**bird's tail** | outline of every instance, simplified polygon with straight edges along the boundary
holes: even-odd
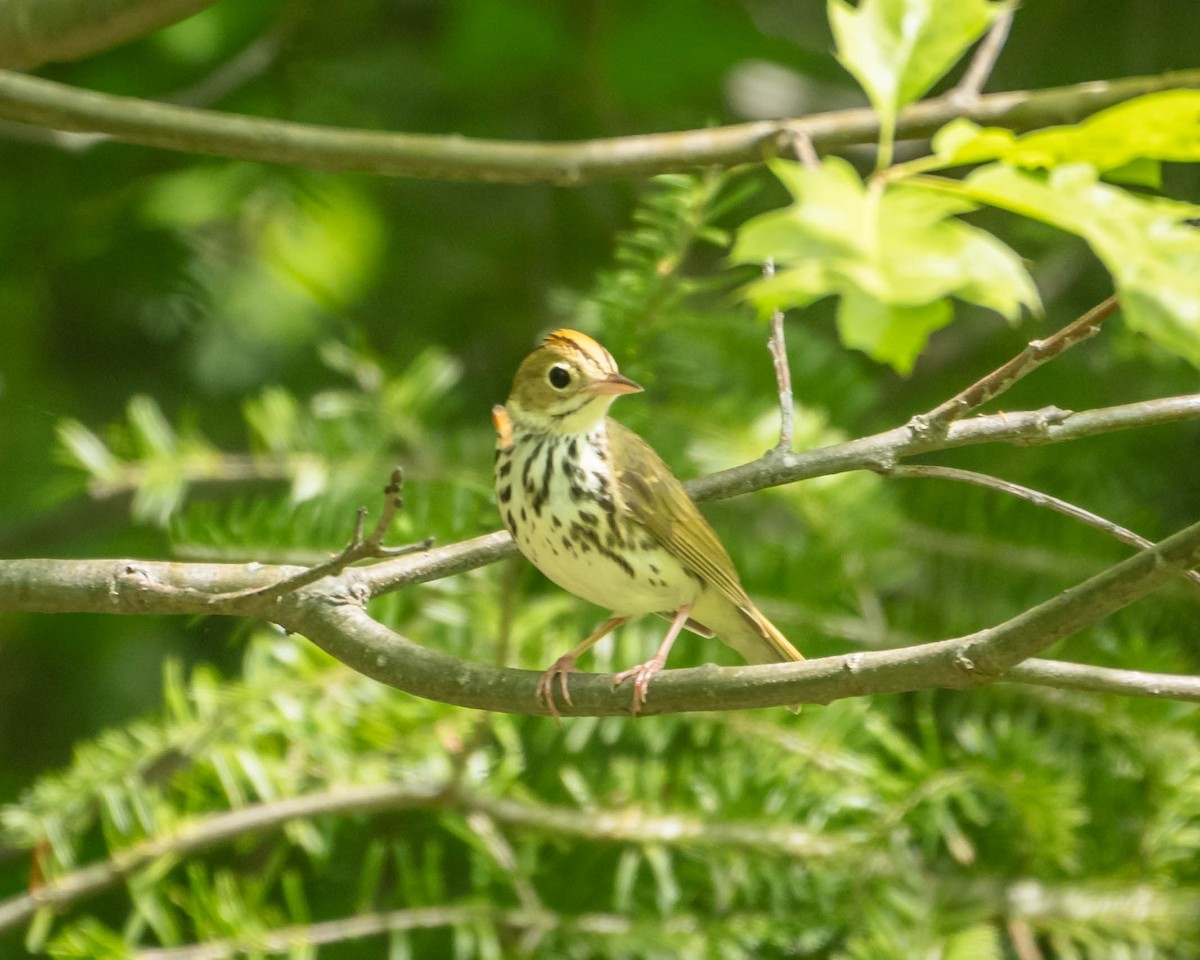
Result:
[[[806,659],[751,601],[744,597],[737,604],[721,594],[703,593],[693,612],[706,633],[713,633],[742,656],[748,664],[766,664],[799,661]]]
[[[743,611],[766,643],[755,645],[763,650],[761,655],[753,659],[747,657],[749,662],[758,663],[800,661],[806,659],[771,621],[754,606],[749,610]]]
[[[806,659],[771,621],[754,606],[744,612],[762,637],[754,646],[755,656],[746,656],[749,663],[765,663],[799,661]],[[799,713],[802,708],[799,704],[786,706],[788,710],[795,714]]]

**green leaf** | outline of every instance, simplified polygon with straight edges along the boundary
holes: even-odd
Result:
[[[748,222],[740,232],[732,254],[735,261],[776,262],[778,273],[749,285],[748,296],[763,313],[805,306],[829,294],[842,296],[837,318],[843,342],[902,372],[909,372],[931,333],[953,320],[947,298],[952,296],[993,309],[1012,320],[1024,305],[1037,310],[1038,295],[1017,254],[990,235],[954,218],[975,208],[971,202],[927,187],[910,184],[865,186],[851,166],[838,158],[828,158],[819,170],[781,162],[772,166],[798,202],[785,210],[768,213]]]
[[[1005,5],[981,0],[863,0],[856,9],[844,0],[829,0],[828,12],[841,62],[860,82],[880,117],[884,143],[890,143],[896,116],[903,107],[919,98],[950,69],[967,48],[982,34]]]
[[[1118,187],[1100,182],[1092,166],[1080,164],[1059,168],[1046,177],[1027,173],[999,163],[978,170],[965,181],[968,192],[976,199],[1056,226],[1086,239],[1112,273],[1128,324],[1200,367],[1200,231],[1184,221],[1200,216],[1200,206],[1159,198],[1140,197]]]
[[[900,373],[908,374],[930,334],[953,321],[953,311],[948,301],[940,300],[920,306],[910,307],[885,304],[866,293],[850,289],[842,296],[837,315],[838,330],[844,345],[862,350],[876,360],[888,363]]]
[[[998,159],[1018,167],[1049,169],[1073,163],[1087,163],[1100,172],[1118,171],[1139,161],[1180,162],[1200,162],[1200,90],[1167,90],[1136,98],[1101,111],[1077,124],[1047,128],[1018,137],[1009,130],[980,127],[965,119],[956,119],[937,132],[932,143],[934,153],[947,165],[974,164]],[[1145,167],[1135,168],[1139,175],[1133,182],[1146,183]]]

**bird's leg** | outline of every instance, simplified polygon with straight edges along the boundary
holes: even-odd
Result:
[[[655,654],[648,661],[615,675],[613,679],[614,687],[628,679],[633,678],[633,694],[632,715],[636,716],[646,699],[648,686],[655,674],[664,667],[669,652],[677,636],[686,623],[693,605],[685,604],[677,610],[667,631]]]
[[[578,657],[601,639],[626,622],[628,617],[623,616],[610,618],[585,639],[566,654],[559,658],[539,679],[536,689],[536,699],[545,705],[549,713],[557,719],[560,717],[554,701],[553,692],[554,677],[558,677],[563,700],[568,705],[572,704],[568,689],[568,674],[574,670],[574,664]]]

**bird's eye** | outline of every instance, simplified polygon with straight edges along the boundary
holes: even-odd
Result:
[[[564,365],[560,364],[552,367],[548,374],[548,379],[551,385],[558,389],[564,388],[570,383],[571,377],[570,370]]]

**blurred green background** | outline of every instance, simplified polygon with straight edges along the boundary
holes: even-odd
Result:
[[[571,188],[436,182],[330,175],[63,137],[2,125],[0,146],[0,556],[305,559],[345,541],[358,502],[374,507],[392,461],[409,470],[408,507],[395,534],[451,541],[497,527],[490,499],[490,405],[504,399],[515,365],[547,328],[576,325],[598,334],[648,394],[617,404],[617,417],[644,433],[685,478],[757,455],[773,442],[775,396],[763,328],[730,292],[750,275],[723,270],[721,247],[670,234],[710,192],[747,195],[714,220],[727,229],[786,198],[761,170],[714,183],[603,183]],[[679,129],[863,103],[859,90],[836,63],[822,5],[779,0],[544,3],[537,0],[226,2],[167,30],[82,62],[44,67],[40,75],[89,88],[155,99],[186,95],[221,110],[339,126],[523,140],[564,140]],[[860,477],[723,503],[708,510],[763,608],[811,655],[955,634],[998,622],[1125,555],[1125,547],[1051,514],[977,490]],[[1027,745],[1051,767],[1028,777],[1050,788],[1057,763],[1078,792],[1051,800],[1030,786],[1026,803],[1058,803],[1065,851],[1047,868],[1006,859],[1029,839],[1019,822],[984,816],[906,843],[904,855],[928,854],[932,876],[970,865],[939,847],[952,834],[979,848],[981,884],[1027,876],[1196,890],[1200,877],[1194,843],[1200,823],[1185,807],[1200,778],[1194,711],[1177,706],[1004,691],[881,698],[846,709],[878,711],[917,754],[954,768],[955,735],[978,721],[996,751]],[[13,802],[42,774],[70,763],[73,745],[107,727],[159,711],[166,658],[238,676],[250,628],[220,619],[5,615],[0,618],[0,802]],[[1110,282],[1081,243],[1039,226],[979,217],[1030,260],[1048,315],[1013,326],[977,310],[939,334],[907,380],[838,345],[826,303],[788,321],[802,444],[825,443],[893,426],[936,403],[1110,293]],[[1200,516],[1196,425],[1179,424],[1038,449],[974,448],[936,459],[1047,489],[1156,539]],[[1029,89],[1195,66],[1200,33],[1194,0],[1038,0],[1021,9],[989,90]],[[479,660],[496,660],[509,588],[558,632],[514,634],[509,662],[548,665],[599,613],[561,596],[524,565],[396,601],[386,613],[415,639]],[[1004,409],[1099,406],[1195,391],[1196,371],[1115,323],[1005,396]],[[1196,601],[1177,586],[1069,642],[1056,655],[1135,668],[1198,672]],[[86,473],[69,463],[55,431],[72,419],[151,472],[88,496]],[[678,272],[653,289],[630,230],[640,201],[654,235],[639,249],[682,253]],[[222,480],[225,453],[280,454],[254,481]],[[547,768],[563,761],[547,722],[512,722]],[[0,857],[0,897],[21,890],[28,863]],[[878,741],[853,746],[900,776],[913,769]],[[1168,169],[1170,194],[1200,200],[1195,169]],[[771,945],[756,955],[859,955],[846,948]],[[643,732],[626,732],[629,755],[669,763]],[[714,644],[692,643],[679,662],[734,661]],[[205,454],[210,473],[183,477],[181,447]],[[1141,820],[1166,793],[1173,805],[1155,834]],[[1171,955],[1175,927],[1134,956]],[[251,48],[257,58],[243,76],[230,77],[228,64]],[[1105,829],[1127,831],[1119,858],[1106,853]],[[1141,771],[1106,769],[1115,754],[1145,761]],[[153,400],[131,425],[126,410],[135,395]],[[768,801],[749,788],[740,808],[749,815]],[[1032,760],[1017,753],[994,763],[1025,770]],[[1149,760],[1138,745],[1173,738]],[[1167,841],[1184,852],[1164,860],[1153,855]],[[19,954],[19,939],[0,939],[0,954]],[[1160,783],[1176,763],[1186,785]],[[152,441],[159,413],[169,439]]]

